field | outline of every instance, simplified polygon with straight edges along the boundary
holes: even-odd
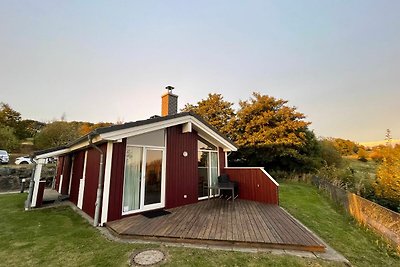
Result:
[[[160,248],[168,254],[165,266],[344,266],[344,264],[313,259],[308,259],[291,256],[274,255],[267,253],[246,253],[240,252],[192,249],[180,247],[168,247],[157,245],[126,244],[109,241],[71,209],[68,206],[24,212],[22,209],[26,194],[21,194],[0,195],[0,209],[2,216],[0,223],[0,266],[126,266],[130,254],[133,250],[151,247]],[[400,259],[382,242],[374,234],[359,227],[349,218],[334,207],[325,197],[321,195],[313,188],[307,185],[292,183],[284,183],[281,187],[281,199],[282,205],[336,249],[342,253],[356,266],[394,266]]]

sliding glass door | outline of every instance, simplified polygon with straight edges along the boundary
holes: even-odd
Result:
[[[162,208],[164,204],[165,181],[164,176],[164,148],[155,148],[132,146],[127,146],[126,156],[125,173],[123,199],[123,214],[127,214],[157,208]]]
[[[209,194],[212,194],[211,189],[206,188],[209,186],[216,186],[218,182],[218,155],[217,151],[210,151],[200,150],[198,153],[198,197],[200,199],[205,199],[208,195],[208,190],[210,190]]]
[[[162,203],[161,202],[162,182],[162,168],[163,150],[146,149],[146,162],[144,184],[144,207]]]

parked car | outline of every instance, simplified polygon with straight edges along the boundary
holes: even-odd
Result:
[[[24,156],[16,158],[15,163],[16,165],[25,164],[33,164],[34,162],[35,161],[31,159],[30,156]],[[53,158],[48,158],[45,160],[45,164],[50,163],[54,163],[57,161]]]
[[[7,152],[8,151],[2,150],[0,150],[0,163],[3,164],[8,164],[9,162],[9,156]]]
[[[25,164],[32,164],[34,163],[29,156],[24,156],[16,158],[15,163],[16,165]]]

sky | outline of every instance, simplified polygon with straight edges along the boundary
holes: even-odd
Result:
[[[306,115],[317,136],[344,138],[360,142],[384,139],[387,127],[391,130],[393,139],[400,139],[400,0],[377,0],[284,1],[217,1],[48,1],[0,0],[0,100],[21,113],[23,117],[47,122],[61,118],[64,114],[67,120],[99,122],[133,121],[147,118],[161,112],[161,97],[167,85],[175,86],[174,94],[179,95],[179,107],[205,99],[209,93],[221,93],[226,100],[236,103],[240,100],[248,100],[254,91],[286,100]]]

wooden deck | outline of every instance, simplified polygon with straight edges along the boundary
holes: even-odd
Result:
[[[106,225],[113,233],[122,238],[145,239],[173,242],[183,242],[222,245],[232,245],[248,247],[259,247],[289,249],[309,251],[325,251],[325,247],[322,242],[277,205],[270,205],[257,202],[237,199],[234,205],[229,201],[222,199],[214,199],[167,210],[172,214],[151,218],[140,215],[133,216],[110,222]]]

